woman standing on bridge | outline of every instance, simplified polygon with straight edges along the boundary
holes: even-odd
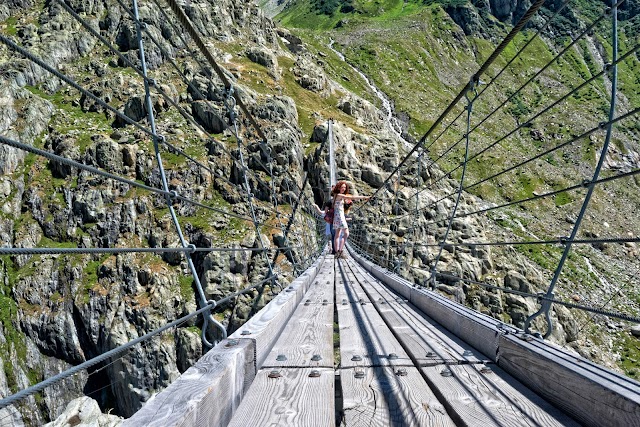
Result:
[[[366,200],[370,198],[367,196],[358,196],[349,194],[349,184],[345,181],[339,181],[332,191],[334,212],[333,227],[335,231],[335,236],[334,245],[336,252],[336,257],[340,258],[344,258],[343,251],[347,239],[349,235],[349,231],[347,221],[345,215],[345,202],[355,200]]]

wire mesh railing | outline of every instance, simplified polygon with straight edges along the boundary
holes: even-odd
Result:
[[[163,257],[149,259],[157,274],[170,274],[187,293],[194,292],[196,309],[189,314],[183,301],[183,315],[150,332],[143,329],[140,337],[123,344],[117,343],[100,354],[1,400],[0,409],[17,403],[81,371],[102,370],[124,357],[133,347],[180,327],[200,325],[203,345],[211,347],[228,333],[215,309],[233,304],[241,297],[262,298],[282,289],[285,281],[305,270],[321,251],[324,241],[312,212],[307,179],[286,167],[275,168],[270,139],[241,98],[246,91],[234,83],[228,72],[221,67],[179,5],[173,0],[166,2],[174,17],[159,8],[167,22],[156,22],[147,7],[140,8],[136,0],[130,6],[119,0],[110,12],[118,8],[128,40],[117,39],[123,34],[98,29],[87,12],[64,0],[57,0],[47,7],[56,8],[92,42],[94,49],[105,49],[106,55],[112,55],[112,64],[101,68],[100,77],[106,81],[113,71],[127,90],[130,102],[95,89],[96,84],[78,72],[70,72],[64,61],[82,63],[88,52],[60,60],[30,46],[21,45],[9,34],[0,34],[0,45],[37,67],[42,75],[28,81],[32,91],[51,101],[57,111],[78,113],[73,132],[88,140],[82,117],[88,109],[74,110],[79,98],[89,101],[117,130],[120,139],[135,140],[147,161],[143,164],[130,160],[130,169],[109,170],[109,161],[97,162],[86,155],[69,156],[49,149],[39,140],[24,140],[20,137],[0,136],[1,145],[33,154],[38,170],[52,169],[51,163],[75,171],[61,177],[51,172],[54,192],[72,191],[82,177],[98,176],[97,187],[119,183],[123,196],[130,195],[137,200],[139,214],[149,214],[144,205],[153,204],[164,218],[157,218],[164,228],[163,235],[175,234],[176,238],[158,238],[156,230],[144,236],[131,225],[126,232],[115,230],[105,246],[95,245],[90,229],[84,238],[76,239],[73,232],[45,239],[38,245],[0,248],[0,253],[10,264],[15,257],[78,256],[78,265],[91,259],[91,268],[98,270],[108,256],[120,257],[125,254]],[[233,284],[228,291],[211,290],[203,280],[203,264],[214,253],[229,257],[230,264],[239,262],[246,265],[232,267]],[[222,136],[205,124],[192,105],[184,106],[190,92],[210,117],[217,115]],[[192,41],[198,49],[180,65],[176,62],[174,46],[190,47]],[[89,297],[100,285],[100,272],[89,271],[85,290]],[[193,75],[206,77],[208,93],[204,94]],[[163,24],[172,27],[175,40],[158,30]],[[54,299],[66,300],[75,298],[61,290]],[[52,92],[37,87],[51,78]],[[67,96],[57,96],[64,88],[76,91]],[[53,131],[63,135],[68,129],[52,127]],[[106,205],[117,206],[119,202],[113,197]],[[216,91],[224,94],[223,100],[211,95]],[[207,148],[217,163],[206,157]],[[47,159],[49,164],[39,164],[38,158]],[[188,180],[201,189],[189,188]],[[236,284],[239,273],[246,277]],[[89,142],[84,150],[94,150]],[[260,154],[254,155],[254,145]]]
[[[616,99],[620,98],[615,77],[618,67],[627,60],[635,61],[639,45],[628,43],[620,56],[617,52],[618,29],[616,11],[623,1],[613,1],[610,7],[602,6],[598,15],[573,36],[556,44],[557,52],[543,62],[532,64],[530,75],[508,79],[508,72],[535,42],[561,15],[562,10],[571,2],[567,0],[550,13],[521,47],[512,46],[509,54],[502,53],[544,2],[535,2],[513,30],[482,65],[415,146],[398,164],[376,191],[368,206],[358,209],[350,240],[355,248],[374,262],[409,278],[418,284],[451,292],[451,286],[478,286],[536,300],[539,310],[530,317],[521,317],[516,326],[549,337],[554,328],[551,310],[554,304],[598,314],[633,322],[639,319],[633,291],[626,296],[627,306],[617,304],[618,310],[605,310],[618,296],[602,306],[598,300],[576,303],[581,298],[570,283],[582,280],[576,272],[577,259],[592,249],[615,244],[619,253],[631,253],[637,239],[632,233],[606,237],[581,224],[593,193],[604,199],[593,210],[589,220],[606,222],[606,212],[608,184],[621,186],[637,173],[635,168],[621,172],[601,166],[606,162],[611,139],[622,138],[623,133],[614,129],[635,120],[640,110],[632,104],[616,111]],[[491,262],[486,255],[491,248],[507,253],[513,253],[546,270],[550,284],[546,292],[524,292],[497,284],[500,275],[483,265]],[[550,89],[549,83],[566,63],[574,65],[571,59],[576,50],[591,43],[594,32],[610,27],[609,61],[585,73],[571,68],[576,77],[558,88]],[[573,161],[583,178],[556,172],[551,178],[545,164],[554,166],[556,155]],[[510,231],[501,238],[482,239],[473,228],[490,227],[491,220]],[[586,94],[601,100],[602,108],[595,109],[585,106],[578,114],[572,105]],[[566,277],[561,296],[577,298],[572,302],[557,298],[553,292],[564,270]],[[546,104],[535,99],[538,88],[546,83],[552,94]],[[547,123],[563,128],[563,121],[572,121],[571,132],[540,128]],[[561,219],[535,214],[539,208],[550,209],[549,203]],[[585,146],[589,157],[579,164],[574,152]],[[509,156],[509,147],[517,147],[524,157]],[[436,135],[436,129],[452,115],[450,123]],[[581,197],[584,201],[576,214],[570,212]],[[634,256],[624,256],[628,265],[636,263]],[[547,327],[541,322],[532,323],[540,315],[544,315]],[[580,251],[570,256],[573,245],[579,245]],[[594,268],[586,257],[583,269]],[[465,127],[458,125],[462,116],[468,119]],[[601,148],[594,147],[599,138],[603,138]],[[505,64],[495,71],[493,62]],[[573,123],[579,113],[585,120]],[[566,268],[566,258],[572,258],[570,267]],[[523,105],[525,99],[531,100],[533,105]],[[554,136],[544,138],[545,129]],[[533,227],[521,224],[526,218]],[[466,268],[461,267],[461,259],[467,261]],[[375,211],[376,219],[366,218]],[[515,82],[517,90],[507,89]],[[477,263],[468,261],[468,253]]]

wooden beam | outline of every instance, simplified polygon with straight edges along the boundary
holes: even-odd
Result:
[[[431,292],[416,289],[412,289],[410,300],[417,308],[434,320],[473,347],[492,361],[496,360],[500,322],[461,306]]]
[[[586,426],[640,426],[640,383],[622,375],[605,369],[578,356],[572,355],[541,340],[528,336],[529,341],[522,340],[518,335],[510,334],[500,337],[499,366],[526,384],[533,390],[570,414]]]
[[[255,375],[254,344],[252,340],[225,340],[208,352],[193,366],[186,371],[175,381],[160,393],[152,397],[141,409],[128,419],[124,420],[122,426],[131,427],[145,427],[149,426],[166,427],[186,427],[198,425],[206,425],[217,426],[226,425],[245,394]]]
[[[388,328],[372,304],[362,305],[358,303],[343,305],[337,305],[340,333],[340,343],[341,367],[373,366],[413,366],[409,357],[393,334]]]
[[[261,367],[265,359],[307,290],[316,277],[317,273],[321,268],[325,259],[330,257],[320,257],[316,263],[300,276],[293,281],[286,289],[282,291],[271,301],[230,336],[230,338],[248,338],[255,341],[257,370]]]
[[[482,363],[489,361],[487,357],[424,314],[417,308],[378,280],[367,273],[358,265],[353,265],[352,268],[355,272],[355,277],[364,291],[375,306],[389,328],[403,345],[414,362],[419,366],[431,366],[445,363],[449,364]]]
[[[249,391],[236,412],[228,427],[279,426],[314,427],[335,427],[335,375],[333,369],[295,369],[261,370],[256,377]],[[320,376],[309,376],[314,370]],[[216,427],[219,424],[204,424]]]
[[[325,367],[334,368],[333,347],[333,318],[334,312],[333,285],[322,294],[322,301],[317,303],[316,298],[308,298],[305,294],[304,301],[315,301],[300,304],[290,319],[275,345],[265,360],[263,367]],[[317,285],[315,290],[321,292],[320,285]],[[307,294],[314,291],[314,287]]]
[[[416,368],[410,367],[381,367],[373,368],[358,368],[340,369],[340,378],[342,390],[344,417],[342,425],[347,427],[358,426],[376,427],[401,426],[430,427],[451,427],[455,425],[442,405],[431,391]]]
[[[472,426],[476,425],[501,427],[505,426],[520,427],[536,427],[540,426],[557,427],[578,427],[579,425],[568,416],[540,397],[495,365],[458,365],[423,367],[421,369],[433,390],[447,408],[451,416],[460,424]]]

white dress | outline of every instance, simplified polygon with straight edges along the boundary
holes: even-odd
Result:
[[[344,208],[344,198],[339,198],[334,204],[334,213],[333,226],[335,230],[342,228],[344,229],[348,229],[348,225],[345,217]]]

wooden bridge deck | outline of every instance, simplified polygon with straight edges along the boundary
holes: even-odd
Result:
[[[259,426],[454,426],[458,424],[492,426],[565,426],[578,424],[491,363],[489,359],[449,333],[365,271],[351,259],[335,260],[330,256],[325,259],[321,270],[279,337],[230,423],[232,427]]]
[[[436,305],[406,284],[395,284],[396,292],[371,274],[352,258],[338,260],[325,255],[315,266],[293,283],[248,323],[209,353],[166,390],[156,396],[123,425],[192,426],[383,426],[522,426],[640,425],[640,389],[638,383],[608,371],[606,375],[595,371],[602,368],[580,359],[580,369],[565,355],[539,347],[547,344],[520,340],[514,332],[506,333],[499,321],[477,315],[442,298]],[[502,366],[526,381],[526,385],[505,371]],[[439,323],[424,312],[439,317]],[[452,322],[446,330],[440,323]]]

